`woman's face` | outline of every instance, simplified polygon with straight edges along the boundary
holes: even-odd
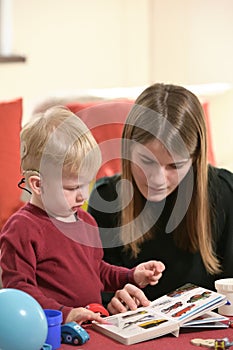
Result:
[[[152,140],[143,145],[138,143],[132,147],[131,167],[132,175],[140,192],[147,200],[151,201],[158,202],[164,199],[173,192],[188,172],[192,164],[192,158],[183,158],[175,154],[171,155],[160,141],[156,139]]]

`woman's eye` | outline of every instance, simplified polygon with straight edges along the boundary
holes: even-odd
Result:
[[[180,169],[185,165],[183,164],[174,164],[176,163],[172,164],[171,163],[170,168],[175,169]]]
[[[151,164],[155,162],[151,159],[147,159],[143,158],[142,160],[141,158],[141,162],[144,164]]]

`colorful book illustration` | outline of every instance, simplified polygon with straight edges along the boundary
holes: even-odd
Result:
[[[178,337],[180,328],[186,325],[190,326],[190,322],[198,318],[199,326],[201,322],[200,317],[203,315],[217,319],[217,314],[209,314],[210,311],[226,303],[226,296],[189,283],[155,300],[147,307],[141,307],[134,311],[130,311],[110,316],[105,318],[106,324],[93,323],[94,329],[124,344],[128,345],[144,341],[162,336],[171,333]],[[204,319],[203,323],[207,323]],[[219,319],[214,322],[219,322]]]

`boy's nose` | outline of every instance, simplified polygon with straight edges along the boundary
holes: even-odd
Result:
[[[78,201],[83,200],[83,201],[87,200],[88,196],[89,189],[88,186],[83,186],[85,187],[79,188],[78,192],[77,190],[77,195],[76,197]]]
[[[84,200],[83,195],[83,194],[80,190],[78,191],[77,192],[76,199],[78,202]]]

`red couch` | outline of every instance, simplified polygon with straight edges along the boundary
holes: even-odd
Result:
[[[22,115],[22,98],[18,98],[13,100],[0,102],[0,118],[1,122],[0,135],[0,150],[1,148],[0,163],[1,174],[0,177],[0,229],[10,215],[22,205],[22,201],[20,199],[21,191],[17,186],[17,185],[21,178],[20,169],[20,140],[19,136],[21,127]]]

